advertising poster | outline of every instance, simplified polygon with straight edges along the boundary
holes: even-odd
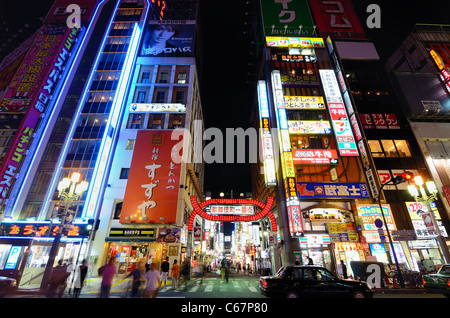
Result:
[[[194,49],[196,26],[195,21],[178,20],[156,21],[153,20],[148,23],[144,29],[143,43],[141,52],[141,56],[148,57],[190,57],[194,56]]]
[[[181,147],[178,140],[171,140],[172,130],[150,131],[142,131],[138,131],[126,188],[120,220],[121,223],[176,223],[177,207],[179,187],[181,159]]]

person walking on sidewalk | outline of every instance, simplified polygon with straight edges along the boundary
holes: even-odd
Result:
[[[188,280],[189,282],[190,276],[190,259],[188,256],[183,262],[181,266],[180,273],[181,277],[182,275],[183,280],[181,284],[181,286],[184,282],[185,286],[185,290],[187,290]]]
[[[178,287],[178,279],[180,268],[181,267],[177,264],[177,260],[175,259],[173,264],[171,268],[171,274],[173,286],[173,288],[175,291]]]
[[[162,262],[161,267],[161,287],[163,284],[165,288],[167,280],[169,270],[170,268],[169,257],[166,257],[165,261]]]
[[[146,282],[146,286],[143,293],[143,298],[156,298],[158,293],[159,288],[161,284],[161,277],[160,273],[156,268],[155,262],[150,265],[150,270],[145,274],[144,278]]]
[[[111,257],[108,263],[102,266],[98,271],[99,275],[102,275],[102,280],[100,290],[100,298],[109,298],[110,292],[112,285],[114,276],[117,271],[117,268],[115,264],[115,257]]]
[[[143,281],[143,276],[144,266],[142,262],[139,262],[136,268],[131,271],[126,277],[126,278],[131,277],[133,278],[132,283],[132,290],[131,297],[134,298],[139,298],[139,289]]]
[[[84,259],[79,267],[77,268],[76,277],[73,294],[74,299],[75,298],[79,298],[84,282],[88,270],[87,261],[88,260]]]

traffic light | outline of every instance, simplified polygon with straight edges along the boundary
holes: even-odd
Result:
[[[394,184],[399,184],[408,181],[412,181],[414,177],[413,173],[409,172],[405,172],[400,175],[395,177],[396,178],[391,179],[391,182],[392,180]]]

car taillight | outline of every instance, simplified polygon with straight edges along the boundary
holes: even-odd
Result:
[[[427,284],[426,280],[424,279],[422,279],[423,285]]]
[[[450,278],[447,278],[447,285],[450,286]]]
[[[267,281],[263,280],[261,282],[263,287],[267,287],[268,284]]]

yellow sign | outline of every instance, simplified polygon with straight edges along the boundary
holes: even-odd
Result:
[[[439,69],[440,70],[444,69],[444,64],[442,60],[438,54],[433,50],[430,50],[430,53],[432,57]]]
[[[285,178],[289,178],[290,177],[295,178],[295,166],[294,168],[292,153],[290,152],[283,152],[281,156],[282,158],[281,162],[283,174]]]
[[[324,100],[322,96],[284,96],[284,100],[285,108],[288,109],[325,109],[325,107]]]

